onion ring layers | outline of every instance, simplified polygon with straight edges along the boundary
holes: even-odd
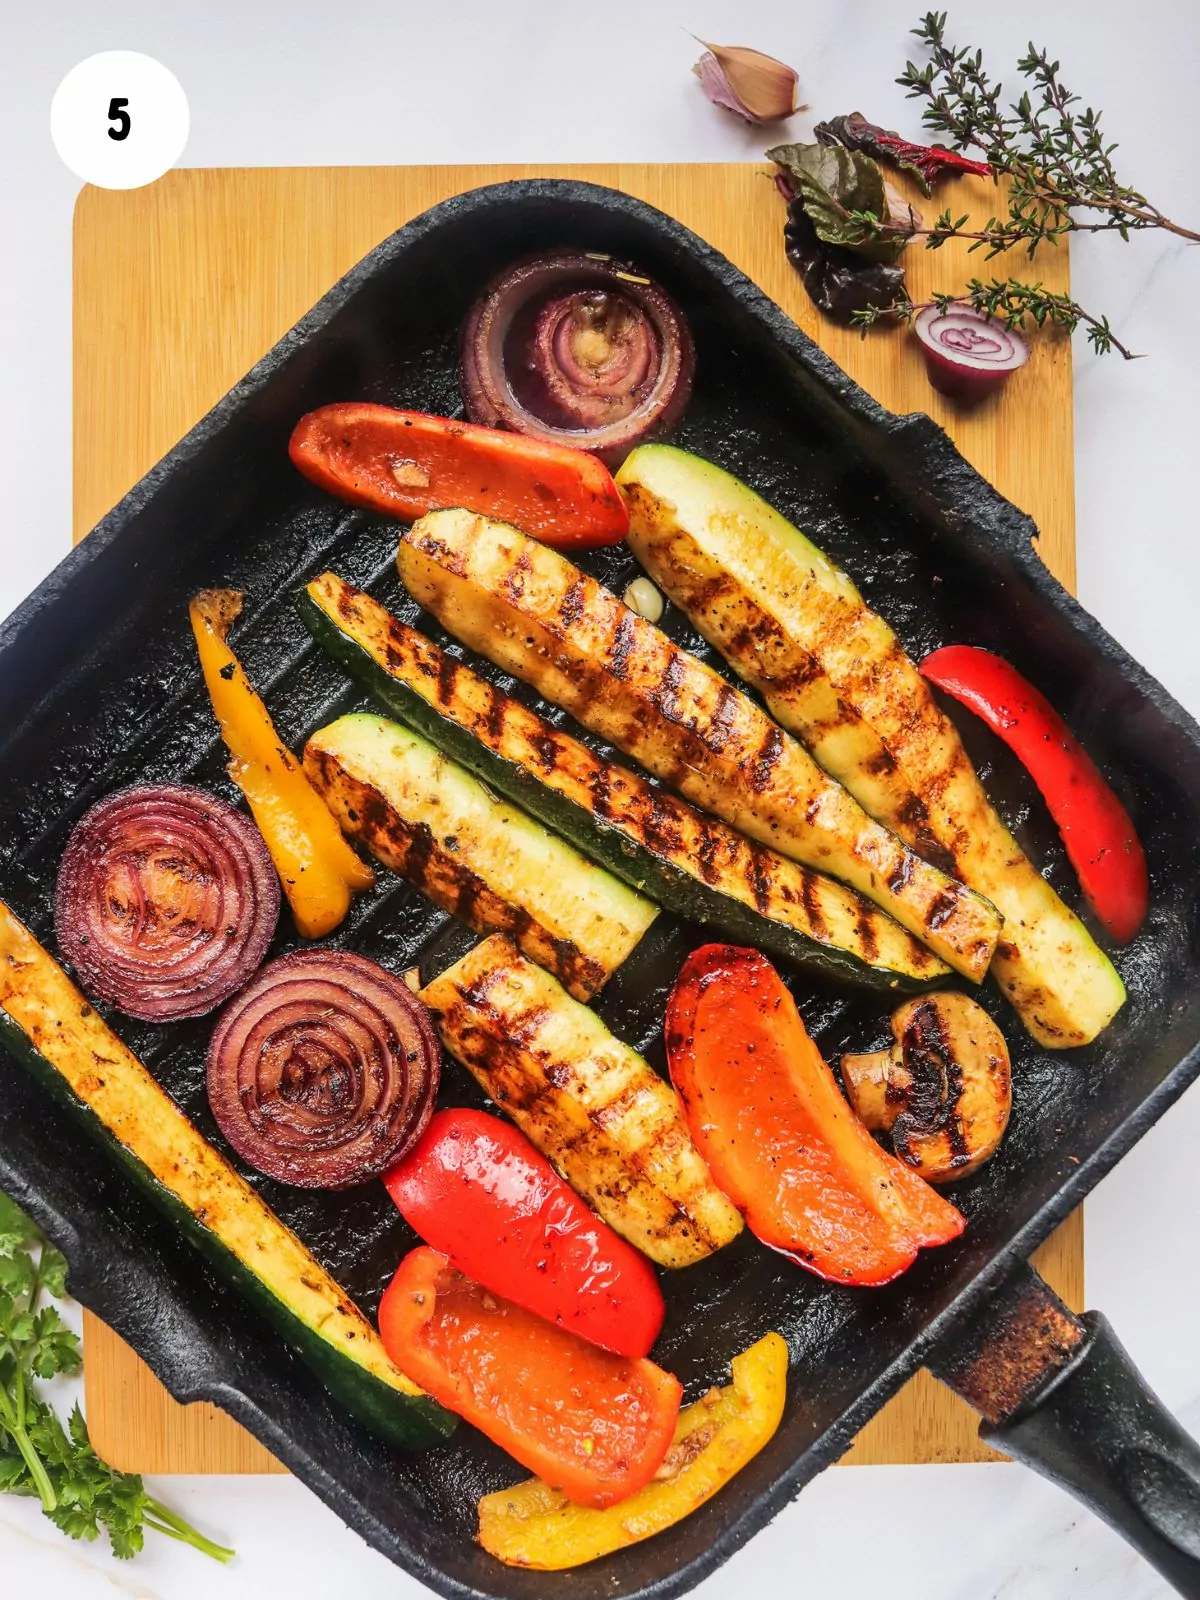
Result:
[[[559,250],[520,260],[493,280],[466,320],[461,341],[461,383],[468,416],[476,423],[509,429],[548,443],[569,445],[595,453],[610,466],[618,464],[637,442],[670,429],[679,419],[691,392],[695,353],[688,326],[675,302],[661,287],[637,271],[601,253]]]
[[[73,830],[60,865],[55,898],[55,938],[88,994],[142,1020],[163,1021],[202,1015],[228,999],[261,964],[275,931],[280,909],[280,883],[260,834],[248,818],[226,802],[202,790],[184,785],[140,785],[117,791],[90,809]]]
[[[279,1181],[308,1188],[344,1188],[370,1178],[406,1154],[419,1137],[432,1114],[440,1073],[440,1048],[428,1013],[402,980],[366,958],[343,951],[316,949],[287,954],[264,968],[222,1014],[211,1040],[207,1060],[208,1095],[214,1116],[229,1145],[252,1167]]]

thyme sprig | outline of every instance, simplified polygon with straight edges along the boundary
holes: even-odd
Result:
[[[903,298],[889,307],[869,306],[852,313],[852,322],[864,333],[882,317],[895,317],[909,322],[921,311],[935,306],[942,312],[955,305],[967,304],[980,313],[1001,320],[1011,329],[1020,329],[1027,319],[1039,326],[1057,327],[1070,335],[1079,327],[1085,328],[1088,339],[1099,355],[1115,351],[1127,359],[1138,359],[1136,353],[1127,348],[1115,335],[1106,317],[1093,315],[1069,296],[1046,289],[1041,282],[1026,284],[1014,279],[994,278],[986,283],[976,276],[958,293],[933,293],[926,303]]]
[[[949,237],[967,237],[987,246],[992,254],[1022,244],[1032,256],[1040,245],[1071,232],[1117,232],[1127,240],[1132,231],[1158,228],[1199,243],[1200,233],[1174,222],[1140,192],[1119,182],[1112,157],[1118,145],[1106,142],[1099,112],[1081,105],[1081,99],[1060,80],[1060,63],[1031,43],[1016,70],[1034,86],[1007,107],[1002,103],[1003,84],[993,83],[983,64],[982,51],[954,48],[945,41],[946,12],[929,12],[912,34],[929,48],[930,60],[922,67],[909,61],[897,82],[912,97],[926,100],[921,119],[928,128],[946,136],[960,148],[977,148],[994,168],[1010,177],[1011,193],[1007,217],[990,219],[983,230],[967,230],[964,219],[952,225],[944,213],[938,243]]]
[[[1118,145],[1105,139],[1100,115],[1062,82],[1059,62],[1031,43],[1016,69],[1031,84],[1014,103],[1005,104],[1002,84],[991,79],[979,50],[952,47],[946,40],[946,12],[930,12],[912,32],[928,49],[930,59],[921,67],[910,61],[896,82],[924,104],[923,124],[960,149],[977,149],[996,172],[1009,180],[1008,210],[973,228],[967,213],[956,217],[948,208],[930,224],[905,225],[864,212],[851,215],[865,236],[923,238],[927,247],[937,249],[954,239],[965,240],[988,261],[1018,248],[1031,260],[1040,248],[1073,233],[1116,233],[1127,241],[1133,232],[1156,229],[1199,243],[1200,233],[1171,220],[1141,192],[1120,182],[1112,156]],[[936,295],[928,304],[966,303],[1016,329],[1028,321],[1072,333],[1081,326],[1097,353],[1115,351],[1129,360],[1135,355],[1113,332],[1107,317],[1092,313],[1068,296],[1012,276],[973,279],[956,295]],[[923,307],[908,300],[887,308],[870,307],[854,316],[864,330],[882,315],[912,316]]]

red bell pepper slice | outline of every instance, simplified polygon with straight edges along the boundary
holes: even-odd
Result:
[[[495,1293],[601,1347],[627,1357],[645,1357],[657,1337],[665,1314],[662,1294],[651,1264],[587,1207],[518,1129],[483,1111],[455,1107],[437,1112],[412,1152],[384,1174],[384,1184],[403,1216],[426,1242],[447,1256],[457,1269]]]
[[[791,995],[768,960],[755,950],[712,944],[696,950],[685,963],[667,1004],[666,1041],[671,1078],[683,1101],[692,1137],[706,1159],[719,1186],[742,1212],[756,1237],[823,1279],[847,1284],[879,1286],[910,1267],[920,1248],[946,1243],[964,1231],[964,1217],[916,1174],[883,1150],[856,1118],[806,1030]]]
[[[1086,899],[1111,937],[1122,944],[1132,939],[1143,923],[1149,907],[1149,881],[1144,851],[1129,815],[1084,749],[1045,697],[1004,659],[981,648],[958,645],[942,648],[925,657],[920,670],[926,678],[981,717],[1020,759],[1041,793],[1058,828]]]
[[[532,1472],[576,1503],[602,1509],[646,1486],[661,1464],[673,1439],[682,1393],[678,1380],[646,1359],[631,1360],[600,1349],[486,1290],[457,1271],[443,1254],[423,1246],[407,1255],[385,1292],[379,1308],[379,1333],[390,1358],[431,1396],[481,1430]]]
[[[559,549],[581,549],[620,542],[628,532],[627,511],[608,468],[587,452],[465,422],[368,403],[341,403],[324,406],[302,417],[291,437],[288,451],[294,464],[318,486],[357,506],[410,521],[434,509],[462,508],[504,521]]]

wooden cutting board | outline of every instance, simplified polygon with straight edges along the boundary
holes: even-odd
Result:
[[[970,415],[955,411],[930,388],[912,339],[899,329],[875,330],[867,339],[819,319],[782,250],[782,204],[765,169],[745,164],[178,170],[146,189],[129,192],[83,189],[74,217],[74,527],[79,539],[353,264],[402,223],[454,193],[517,176],[575,177],[611,185],[666,210],[723,251],[885,406],[897,411],[925,410],[945,426],[974,465],[1040,525],[1042,558],[1068,586],[1075,577],[1071,362],[1068,342],[1039,340],[1031,361],[996,402]],[[88,1314],[85,1321],[87,1415],[96,1447],[114,1466],[146,1472],[258,1472],[285,1470],[231,1419],[207,1404],[180,1407],[118,1337]],[[858,1464],[985,1460],[972,1412],[922,1372],[863,1430],[844,1459]],[[1040,1251],[1037,1265],[1074,1308],[1082,1298],[1082,1216],[1077,1212]],[[980,266],[957,243],[935,253],[911,248],[908,281],[914,299],[957,287]],[[965,178],[938,195],[937,206],[990,216],[996,201],[989,183]],[[1066,245],[1038,265],[1049,288],[1067,288]]]

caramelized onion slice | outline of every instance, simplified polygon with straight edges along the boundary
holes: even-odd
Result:
[[[226,802],[202,790],[184,785],[143,785],[117,791],[90,809],[73,830],[60,866],[55,897],[56,941],[89,995],[143,1020],[162,1021],[201,1015],[227,1000],[261,964],[276,928],[280,906],[280,885],[262,838],[250,820]]]
[[[249,1165],[279,1181],[310,1188],[344,1188],[365,1180],[405,1155],[422,1133],[432,1113],[440,1074],[440,1050],[428,1012],[401,978],[356,953],[311,948],[286,955],[267,966],[225,1010],[211,1038],[207,1061],[207,1085],[211,1109],[224,1137]]]
[[[669,294],[643,275],[603,254],[562,250],[519,261],[496,278],[470,312],[463,331],[461,358],[462,389],[469,417],[477,423],[507,428],[544,441],[590,450],[613,466],[637,443],[674,425],[690,398],[695,353],[687,324]]]

